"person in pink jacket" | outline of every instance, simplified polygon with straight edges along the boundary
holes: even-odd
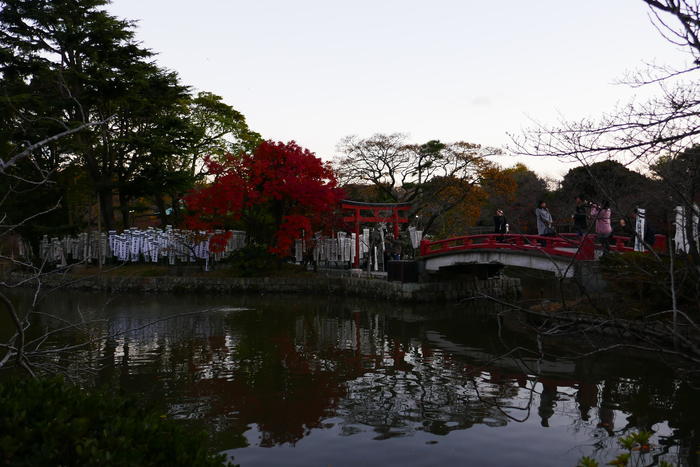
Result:
[[[609,252],[610,242],[612,236],[611,211],[608,201],[604,201],[602,205],[593,204],[590,211],[590,214],[595,223],[595,230],[604,252],[605,253]]]

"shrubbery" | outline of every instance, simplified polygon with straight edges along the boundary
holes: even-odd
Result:
[[[232,268],[234,274],[243,277],[259,276],[279,268],[282,263],[280,258],[269,252],[266,247],[257,245],[249,245],[235,251],[226,259],[226,263]]]
[[[620,307],[620,311],[624,310],[631,317],[637,317],[671,308],[670,258],[666,256],[655,257],[651,253],[629,253],[604,255],[601,259],[601,269],[611,290],[618,297],[624,300],[624,307]],[[686,256],[677,256],[674,262],[674,280],[678,307],[689,314],[697,316],[700,311],[700,282],[693,265]]]
[[[15,466],[65,465],[102,466],[225,466],[225,456],[213,454],[207,449],[207,435],[202,432],[194,432],[156,412],[145,409],[131,399],[96,390],[84,390],[57,379],[37,380],[22,379],[0,384],[0,464]]]
[[[293,264],[288,263],[278,256],[270,252],[267,247],[259,245],[250,245],[235,251],[224,261],[231,268],[231,274],[237,277],[259,277],[280,276],[297,275],[304,272],[304,268]]]

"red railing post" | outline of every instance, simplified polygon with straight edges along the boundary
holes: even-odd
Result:
[[[624,251],[625,245],[626,240],[627,242],[627,237],[615,237],[615,249],[618,251]]]
[[[420,256],[426,256],[429,250],[429,246],[430,242],[428,240],[424,239],[420,241]]]
[[[667,248],[667,237],[664,235],[656,234],[654,240],[654,242],[652,246],[653,250],[657,252],[665,252]]]
[[[575,259],[584,260],[591,260],[595,259],[595,247],[592,237],[587,235],[583,239],[580,246]]]

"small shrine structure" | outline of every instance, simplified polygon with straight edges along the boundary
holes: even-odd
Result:
[[[399,224],[408,223],[408,219],[407,214],[411,207],[410,203],[371,203],[348,200],[342,200],[342,208],[345,213],[342,221],[354,224],[355,242],[355,251],[359,253],[355,254],[353,266],[356,268],[359,267],[360,235],[360,227],[362,223],[391,223],[393,226],[393,236],[398,239],[400,228]]]

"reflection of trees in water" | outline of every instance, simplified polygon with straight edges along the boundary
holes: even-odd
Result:
[[[518,390],[513,381],[502,381],[496,386],[491,386],[485,379],[488,375],[472,378],[464,374],[459,364],[440,352],[432,351],[428,357],[424,355],[419,342],[406,348],[395,342],[388,347],[392,355],[391,364],[380,367],[348,382],[348,396],[341,406],[346,425],[351,426],[356,424],[369,425],[379,433],[378,438],[396,436],[422,430],[441,435],[482,423],[492,426],[501,426],[507,424],[507,418],[496,409],[497,405],[518,395]],[[481,385],[478,395],[475,384]]]
[[[480,400],[474,387],[474,379],[466,376],[463,366],[445,353],[425,345],[421,340],[414,337],[397,338],[391,331],[392,322],[383,314],[362,314],[358,311],[352,311],[349,316],[328,318],[315,315],[310,320],[300,317],[295,322],[295,340],[300,347],[320,350],[335,347],[345,352],[344,365],[350,365],[360,375],[345,382],[347,394],[340,405],[339,412],[344,418],[344,431],[350,433],[358,429],[352,425],[360,424],[374,427],[381,438],[404,434],[417,430],[425,430],[442,435],[457,429],[464,429],[478,422],[500,427],[506,423],[506,417],[493,407],[502,399],[515,395],[518,391],[513,381],[504,379],[495,384],[489,384],[481,377],[482,392]],[[492,406],[484,404],[483,400],[493,401]],[[336,367],[339,362],[331,362],[329,367]]]
[[[347,306],[290,301],[245,311],[219,311],[167,320],[80,351],[72,357],[99,363],[98,383],[111,384],[167,402],[172,416],[201,419],[227,439],[226,448],[242,444],[241,435],[255,423],[262,435],[261,446],[295,443],[331,416],[342,416],[341,429],[345,435],[372,428],[380,439],[423,431],[441,435],[480,424],[498,426],[533,419],[542,427],[565,420],[571,430],[587,433],[601,451],[615,444],[610,436],[632,429],[649,429],[667,420],[673,432],[665,442],[680,442],[692,458],[698,443],[698,423],[689,415],[698,392],[669,375],[647,374],[635,367],[631,377],[625,377],[626,362],[553,362],[551,372],[537,377],[523,373],[515,361],[493,360],[503,350],[489,323],[460,319],[434,323],[413,313],[409,321],[385,312]],[[172,302],[166,313],[162,307],[128,303],[110,308],[108,325],[112,331],[138,328],[169,313],[187,312]]]

